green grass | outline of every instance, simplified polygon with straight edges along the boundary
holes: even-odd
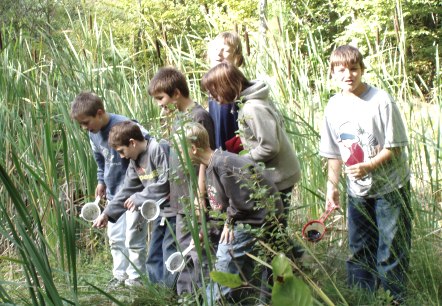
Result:
[[[65,31],[65,39],[56,43],[43,33],[38,43],[21,35],[17,40],[8,40],[12,33],[2,29],[6,47],[0,52],[0,128],[3,132],[0,143],[0,211],[1,255],[0,302],[24,305],[111,304],[111,298],[102,292],[110,276],[111,261],[103,232],[92,230],[75,215],[82,203],[92,200],[96,181],[95,175],[96,167],[92,157],[87,136],[69,117],[70,102],[81,90],[92,89],[105,99],[107,110],[137,119],[155,135],[161,135],[158,123],[158,109],[147,94],[148,80],[158,69],[158,64],[138,66],[135,54],[125,54],[114,44],[111,32],[96,22],[91,30],[84,26],[88,22],[71,25],[72,31]],[[379,51],[368,54],[369,68],[365,77],[372,84],[385,89],[396,97],[406,119],[410,140],[410,161],[412,169],[414,224],[409,285],[410,296],[409,305],[438,305],[442,303],[442,253],[441,156],[441,71],[437,72],[438,79],[430,97],[423,97],[416,84],[410,84],[404,59],[404,42],[395,47],[385,40],[369,49]],[[251,53],[244,69],[251,79],[258,76],[270,83],[274,99],[286,118],[287,130],[302,162],[303,177],[294,193],[290,229],[292,237],[299,237],[302,225],[308,220],[321,214],[324,208],[325,173],[324,162],[318,155],[319,128],[325,104],[334,90],[328,79],[326,46],[319,35],[302,28],[279,28],[270,30],[264,49],[258,50],[258,33],[250,33]],[[347,254],[345,223],[345,212],[338,212],[339,217],[329,235],[318,245],[307,245],[313,262],[295,273],[311,286],[315,299],[325,304],[355,305],[359,304],[382,305],[386,294],[371,295],[345,288],[345,261]],[[202,44],[207,33],[196,35],[183,35],[162,43],[167,63],[177,66],[188,76],[193,99],[205,103],[205,94],[200,92],[199,79],[207,68],[202,57],[192,46]],[[166,302],[172,306],[177,298],[166,289],[149,285],[144,291],[116,293],[115,298],[126,304],[140,305]],[[437,45],[435,49],[436,62],[440,68]],[[401,29],[401,37],[405,40],[405,29]],[[148,55],[152,49],[141,51]]]

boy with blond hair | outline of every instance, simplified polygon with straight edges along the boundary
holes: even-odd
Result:
[[[409,255],[411,239],[410,174],[407,155],[408,140],[405,126],[397,105],[392,98],[384,91],[362,82],[362,76],[365,70],[362,56],[357,48],[347,45],[337,48],[332,54],[330,60],[331,75],[341,91],[331,98],[325,110],[319,151],[328,161],[328,174],[326,198],[327,208],[339,204],[339,191],[338,187],[342,169],[346,175],[348,202],[348,223],[350,256],[347,261],[348,283],[373,291],[377,288],[378,283],[392,294],[395,303],[402,303],[405,296],[406,274],[409,264]]]
[[[245,254],[253,252],[254,236],[249,228],[261,228],[266,224],[271,226],[278,223],[283,211],[283,205],[276,185],[263,175],[262,169],[247,158],[221,149],[210,149],[207,131],[199,123],[188,123],[183,126],[187,144],[187,151],[193,163],[205,165],[206,187],[210,205],[212,210],[221,212],[227,215],[217,247],[215,269],[221,272],[237,274],[247,277],[248,282],[252,277],[254,262]],[[241,300],[242,289],[237,292],[227,287],[210,284],[207,288],[206,293],[209,301],[215,302],[223,296],[233,303]]]
[[[153,138],[142,134],[140,128],[134,123],[129,121],[116,124],[109,133],[109,144],[119,153],[121,157],[130,160],[122,188],[94,223],[94,227],[105,227],[108,221],[115,222],[128,210],[138,216],[136,229],[128,239],[129,258],[136,269],[143,273],[147,270],[149,279],[153,283],[162,283],[170,287],[174,285],[174,278],[167,270],[164,263],[169,256],[176,251],[173,236],[175,221],[175,216],[167,200],[169,196],[168,165],[168,144],[163,140],[157,141]],[[149,248],[149,253],[146,262],[146,249],[147,221],[138,213],[139,209],[145,200],[153,200],[161,204],[160,217],[153,221],[152,236]],[[141,280],[137,279],[138,283],[141,284]]]

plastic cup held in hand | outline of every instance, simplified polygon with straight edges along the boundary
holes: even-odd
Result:
[[[172,254],[168,258],[165,263],[167,270],[173,274],[176,272],[180,272],[184,269],[185,265],[185,256],[191,251],[194,246],[193,244],[190,244],[182,253],[178,251]]]
[[[97,196],[94,202],[91,202],[84,204],[81,210],[80,217],[89,222],[93,222],[96,218],[97,219],[101,212],[101,210],[98,204],[100,201],[100,196]]]
[[[323,237],[326,231],[326,227],[324,223],[325,221],[331,213],[333,211],[339,207],[335,205],[327,209],[321,217],[317,220],[313,220],[304,225],[302,230],[302,234],[305,239],[311,242],[316,242],[320,241]]]

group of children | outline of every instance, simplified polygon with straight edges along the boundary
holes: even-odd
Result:
[[[149,83],[149,93],[161,108],[161,115],[169,118],[168,140],[157,140],[136,122],[125,117],[106,112],[102,100],[92,92],[83,92],[73,101],[71,115],[88,131],[98,168],[96,196],[105,196],[108,202],[103,212],[94,222],[93,227],[107,227],[114,265],[111,287],[141,285],[143,273],[147,273],[150,282],[175,286],[179,295],[202,287],[207,255],[193,250],[186,268],[176,276],[166,270],[165,261],[175,250],[182,250],[202,239],[201,222],[207,211],[220,212],[221,225],[215,230],[213,251],[216,255],[215,270],[253,277],[253,262],[245,253],[252,253],[255,242],[254,228],[286,226],[291,192],[301,176],[301,167],[293,147],[285,131],[283,117],[270,99],[268,85],[262,81],[248,80],[238,67],[243,63],[240,39],[235,33],[225,32],[212,41],[208,52],[211,68],[202,78],[202,88],[210,93],[209,112],[190,98],[185,76],[175,68],[161,68]],[[320,155],[328,159],[327,205],[339,205],[339,181],[343,165],[347,180],[350,257],[347,263],[349,283],[374,291],[379,284],[391,292],[396,302],[403,302],[409,256],[411,224],[409,173],[406,154],[407,139],[406,130],[396,104],[388,94],[361,81],[365,67],[359,50],[350,46],[340,46],[331,55],[331,75],[341,90],[330,101],[325,111],[324,125],[321,132]],[[153,221],[150,245],[146,250],[147,223],[138,210],[146,199],[161,202],[161,216]],[[240,292],[209,282],[205,290],[208,301],[216,301],[223,296],[236,302]],[[188,157],[194,166],[191,172],[182,157]],[[192,184],[190,172],[197,176],[197,184]]]

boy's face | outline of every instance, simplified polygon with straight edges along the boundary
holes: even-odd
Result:
[[[155,94],[153,96],[154,99],[161,108],[161,113],[164,114],[168,114],[172,112],[174,108],[173,105],[174,104],[177,102],[175,98],[170,96],[166,93],[162,92]]]
[[[114,148],[119,154],[121,158],[132,159],[130,160],[135,160],[138,158],[139,152],[134,144],[134,140],[130,140],[129,146],[118,146]]]
[[[208,52],[208,56],[211,68],[212,67],[213,67],[224,61],[226,61],[230,63],[233,63],[234,57],[233,51],[231,46],[227,45],[223,40],[224,39],[216,39],[216,40],[212,42],[209,46]]]
[[[360,64],[354,64],[350,65],[338,65],[334,67],[332,73],[333,79],[337,82],[338,86],[342,89],[343,93],[352,93],[358,96],[362,93],[365,87],[362,82],[363,71]]]
[[[103,120],[100,111],[100,109],[95,116],[82,115],[78,115],[75,119],[80,125],[83,129],[87,130],[92,133],[98,133],[103,127]]]

